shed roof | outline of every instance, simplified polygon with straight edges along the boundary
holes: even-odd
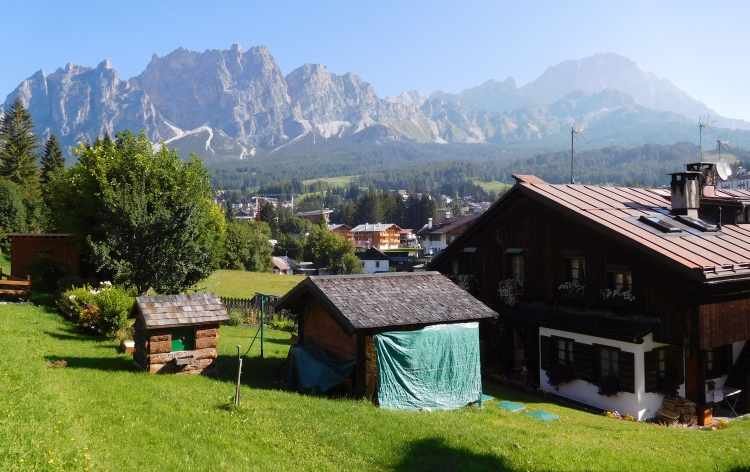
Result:
[[[277,310],[288,308],[308,293],[318,300],[349,336],[359,329],[380,328],[464,321],[496,317],[496,313],[438,272],[421,272],[417,273],[385,273],[379,274],[308,277],[273,305]]]
[[[280,270],[289,270],[292,268],[291,267],[288,262],[280,257],[278,257],[274,256],[273,258],[272,256],[272,261],[275,267]]]
[[[132,310],[142,317],[147,328],[155,328],[199,325],[220,323],[229,321],[228,312],[215,292],[204,293],[158,296],[145,296],[137,297]]]
[[[704,233],[678,221],[670,213],[669,192],[658,189],[600,186],[576,184],[549,184],[533,176],[514,176],[518,182],[453,243],[435,257],[431,264],[443,259],[462,248],[461,241],[465,241],[484,226],[511,197],[519,192],[570,216],[584,224],[594,227],[616,238],[653,256],[666,264],[702,281],[706,281],[750,277],[750,224],[724,224],[718,232]],[[642,216],[658,217],[678,227],[681,231],[677,233],[663,233],[637,220]],[[732,196],[723,192],[718,197],[725,198]],[[708,200],[701,197],[701,204]]]

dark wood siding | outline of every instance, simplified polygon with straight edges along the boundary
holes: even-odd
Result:
[[[324,350],[328,355],[337,360],[344,360],[356,358],[357,352],[357,336],[349,337],[344,331],[316,300],[310,300],[310,312],[304,321],[302,337],[302,342],[306,344],[310,344],[318,346]]]
[[[699,305],[699,326],[700,338],[699,345],[700,349],[708,349],[748,339],[748,317],[750,300],[741,299],[737,300],[731,300],[708,304]]]
[[[579,343],[575,342],[573,349],[573,366],[575,378],[589,382],[593,382],[594,378],[594,368],[593,370],[594,361],[593,357],[594,351],[593,346],[588,344]]]

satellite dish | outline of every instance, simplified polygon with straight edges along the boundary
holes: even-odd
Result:
[[[718,174],[721,180],[726,181],[731,174],[731,168],[726,160],[722,159],[716,163],[715,167]]]

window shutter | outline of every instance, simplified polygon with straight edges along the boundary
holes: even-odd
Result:
[[[672,367],[672,372],[671,374],[673,378],[678,385],[682,384],[685,380],[684,373],[684,351],[682,347],[675,346],[671,346],[670,353],[670,359]]]
[[[542,370],[545,371],[549,370],[551,367],[551,361],[550,363],[551,355],[551,337],[547,336],[540,336],[540,365]]]
[[[593,346],[588,344],[579,343],[575,342],[573,348],[573,367],[575,378],[589,382],[593,382]]]
[[[645,392],[657,392],[658,386],[658,350],[652,350],[644,353]]]
[[[623,391],[631,393],[635,393],[634,364],[634,353],[624,351],[620,351],[619,356],[619,384]]]

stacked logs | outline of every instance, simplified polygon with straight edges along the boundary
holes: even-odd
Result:
[[[696,404],[681,397],[677,396],[669,396],[664,398],[663,404],[663,408],[657,413],[657,417],[661,422],[670,424],[678,422],[689,425],[697,425],[698,421],[696,410]]]
[[[134,354],[134,361],[140,366],[152,373],[205,374],[216,372],[217,346],[219,335],[218,331],[219,325],[207,325],[196,327],[195,332],[195,349],[183,351],[172,351],[172,334],[169,328],[145,330],[136,322],[134,338],[136,343],[136,350]]]

